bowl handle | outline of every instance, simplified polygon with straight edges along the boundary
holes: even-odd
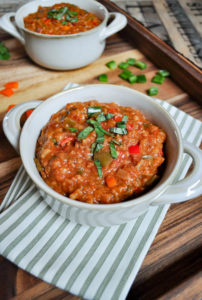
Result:
[[[15,13],[14,12],[10,12],[3,15],[0,19],[0,27],[5,31],[9,33],[15,37],[24,45],[25,43],[24,37],[21,35],[17,28],[14,24],[15,23],[11,21],[11,17],[15,17]]]
[[[37,100],[35,101],[30,101],[17,105],[7,112],[3,120],[3,130],[5,135],[11,144],[15,149],[19,154],[19,139],[21,131],[20,120],[21,117],[23,113],[30,109],[36,108],[43,101]]]
[[[119,13],[113,12],[108,14],[108,21],[111,18],[113,18],[112,22],[106,27],[103,30],[100,35],[100,41],[102,41],[104,40],[113,34],[119,31],[125,27],[127,23],[127,20],[125,16]]]
[[[184,152],[190,155],[193,159],[193,165],[194,163],[193,169],[189,175],[185,178],[174,184],[169,186],[167,190],[158,198],[154,200],[151,204],[152,205],[158,205],[170,203],[176,203],[183,202],[201,195],[202,193],[202,152],[199,148],[192,144],[184,140]]]

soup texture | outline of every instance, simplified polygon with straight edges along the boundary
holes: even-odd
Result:
[[[114,103],[100,103],[93,100],[86,102],[79,102],[69,103],[57,113],[53,114],[48,123],[42,130],[37,142],[35,162],[38,170],[46,183],[57,192],[70,198],[88,203],[101,204],[109,204],[119,202],[136,197],[153,185],[159,177],[159,168],[163,163],[165,159],[163,149],[163,145],[166,139],[166,134],[164,131],[148,121],[141,112],[130,107],[126,107],[120,106]]]
[[[69,3],[59,3],[61,4],[56,4],[50,7],[45,7],[39,6],[37,12],[30,14],[24,18],[24,22],[25,28],[38,33],[53,35],[64,35],[73,34],[90,30],[97,26],[101,23],[101,20],[93,13],[80,8],[79,7]]]

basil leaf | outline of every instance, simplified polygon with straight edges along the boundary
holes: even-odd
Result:
[[[72,132],[77,132],[79,130],[76,128],[69,128],[69,131]]]
[[[95,153],[101,149],[103,148],[103,144],[98,144],[100,143],[96,144],[96,146],[94,150],[94,154]]]
[[[100,131],[98,127],[95,127],[95,131],[97,135],[96,143],[104,143],[104,133],[101,131]]]
[[[90,126],[87,127],[80,132],[77,137],[79,139],[83,139],[87,137],[94,129]]]
[[[103,112],[101,113],[100,113],[96,119],[98,122],[102,122],[106,120],[106,118]]]
[[[96,145],[96,143],[92,143],[94,144],[91,144],[91,154],[93,155]]]
[[[94,162],[97,168],[98,174],[99,177],[102,178],[102,168],[101,164],[99,160],[95,160]]]
[[[112,140],[112,142],[118,145],[122,145],[123,144],[115,140]]]
[[[117,153],[116,149],[113,143],[111,142],[109,142],[110,148],[110,150],[112,158],[117,159],[118,156]]]
[[[116,125],[118,128],[126,128],[126,123],[122,121],[121,122],[117,122]]]
[[[110,119],[115,116],[113,115],[115,114],[110,113],[108,113],[105,115],[106,119],[106,120]]]
[[[122,122],[127,123],[128,121],[128,116],[126,115],[124,115],[122,119]]]
[[[92,115],[92,114],[101,112],[102,110],[102,108],[98,106],[96,107],[97,106],[93,107],[88,107],[88,115]]]
[[[111,132],[122,135],[128,134],[128,132],[126,128],[122,128],[112,127],[110,129]]]

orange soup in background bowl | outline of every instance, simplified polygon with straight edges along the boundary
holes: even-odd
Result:
[[[119,31],[126,26],[127,20],[124,15],[115,12],[109,13],[105,7],[97,1],[91,0],[72,0],[70,5],[68,0],[59,1],[57,0],[36,0],[25,4],[18,9],[16,13],[7,13],[0,18],[0,26],[6,31],[17,38],[25,46],[25,50],[32,60],[38,64],[47,68],[58,70],[67,70],[81,68],[91,63],[101,56],[105,47],[107,37]],[[15,24],[11,22],[11,17],[15,17]]]

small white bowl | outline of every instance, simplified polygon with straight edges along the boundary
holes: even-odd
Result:
[[[40,65],[51,69],[62,70],[76,69],[87,65],[99,58],[105,49],[106,38],[119,31],[126,26],[127,20],[125,16],[119,13],[109,13],[105,7],[98,2],[93,0],[46,0],[48,1],[38,0],[27,3],[19,8],[16,13],[7,13],[0,18],[0,26],[1,28],[15,37],[23,44],[28,55],[33,61]],[[31,13],[36,12],[39,5],[44,6],[51,6],[57,3],[63,3],[61,2],[75,4],[81,8],[94,13],[102,20],[102,23],[98,26],[88,31],[69,35],[50,35],[37,33],[29,30],[24,27],[24,18]],[[11,22],[11,17],[15,17],[15,24]],[[107,23],[110,19],[114,19],[108,26]]]
[[[60,93],[43,102],[40,101],[28,102],[16,106],[7,113],[3,121],[3,127],[5,134],[14,147],[18,150],[18,136],[20,135],[20,152],[23,164],[28,174],[38,188],[45,201],[57,212],[66,218],[76,223],[94,226],[108,226],[125,223],[137,217],[146,211],[152,205],[157,205],[169,203],[175,203],[188,200],[201,194],[202,190],[202,151],[195,146],[183,140],[179,130],[173,118],[157,103],[151,98],[141,93],[126,87],[107,84],[94,84],[71,89]],[[138,109],[153,123],[165,130],[167,137],[165,149],[166,153],[166,161],[165,168],[160,181],[148,192],[137,198],[123,202],[114,204],[90,204],[71,199],[61,195],[56,192],[43,181],[36,167],[34,162],[36,143],[41,130],[48,122],[52,114],[58,111],[68,103],[78,101],[83,102],[95,99],[101,102],[115,102],[120,105],[127,106]],[[183,152],[185,152],[192,156],[194,163],[194,167],[190,175],[186,178],[174,184],[173,182],[181,164]],[[20,134],[19,119],[23,112],[33,107],[37,107],[26,122]]]

